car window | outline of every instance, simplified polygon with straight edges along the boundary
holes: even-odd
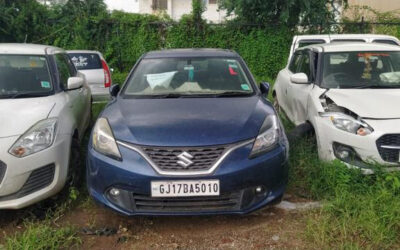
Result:
[[[255,93],[244,71],[240,62],[233,58],[160,58],[158,59],[143,59],[139,64],[130,78],[127,83],[124,94],[129,95],[144,96],[166,94],[195,95],[208,95],[217,94],[225,92],[235,92],[247,94]]]
[[[68,55],[64,54],[65,59],[68,65],[69,72],[71,76],[75,76],[77,75],[77,71],[75,66],[72,62]]]
[[[310,45],[317,44],[321,44],[326,43],[325,40],[321,39],[316,39],[314,40],[300,40],[298,43],[298,48],[304,47]]]
[[[331,43],[340,42],[357,42],[355,43],[360,42],[366,42],[365,40],[361,39],[335,39],[331,40]]]
[[[68,78],[72,76],[70,67],[64,55],[65,54],[56,54],[55,57],[58,71],[59,75],[60,83],[63,88],[63,89],[67,89]]]
[[[298,71],[302,73],[305,73],[308,77],[308,79],[310,79],[312,78],[311,75],[310,58],[309,53],[303,53],[301,57],[299,69]]]
[[[377,43],[381,43],[393,45],[399,45],[399,44],[392,40],[382,39],[376,39],[372,42]]]
[[[22,96],[38,96],[47,95],[53,92],[53,85],[50,77],[47,59],[45,56],[31,55],[12,55],[0,54],[0,98],[7,98],[18,95]]]
[[[394,51],[353,51],[351,52],[345,52],[325,53],[323,59],[323,77],[322,86],[328,88],[394,88],[400,88],[400,52]]]
[[[301,57],[301,53],[300,52],[296,52],[298,53],[295,53],[293,57],[289,66],[289,70],[293,73],[298,73],[299,66]]]
[[[94,53],[68,53],[68,54],[76,68],[79,70],[81,70],[102,69],[102,65],[101,60],[98,54]]]

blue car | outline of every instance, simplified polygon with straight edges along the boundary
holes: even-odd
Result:
[[[285,190],[288,174],[288,141],[277,115],[271,104],[266,98],[270,86],[262,82],[259,88],[242,58],[235,52],[218,49],[179,49],[149,52],[142,56],[133,68],[122,88],[114,84],[110,89],[113,99],[100,115],[93,129],[88,149],[87,168],[88,189],[91,196],[100,203],[120,213],[127,215],[193,215],[216,214],[246,214],[273,202],[280,201]]]

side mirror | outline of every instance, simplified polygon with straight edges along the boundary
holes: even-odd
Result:
[[[297,74],[293,74],[290,78],[290,80],[292,83],[299,84],[308,84],[309,82],[308,76],[304,73],[295,73]]]
[[[67,83],[67,90],[73,90],[78,89],[82,87],[84,83],[84,79],[80,77],[69,77]]]
[[[117,84],[113,84],[110,88],[109,90],[110,94],[112,97],[116,97],[118,94],[120,90],[120,86]]]
[[[261,82],[260,85],[260,89],[262,94],[266,96],[268,96],[270,88],[270,84],[267,82]]]

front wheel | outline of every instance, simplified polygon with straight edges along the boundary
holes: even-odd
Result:
[[[280,107],[277,95],[275,95],[273,103],[273,106],[277,113],[280,113]]]
[[[68,171],[66,186],[70,187],[74,186],[75,187],[79,185],[81,183],[82,173],[80,154],[80,147],[79,142],[75,137],[72,141],[71,146],[70,157]]]

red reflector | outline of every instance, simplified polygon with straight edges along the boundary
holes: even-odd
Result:
[[[110,71],[108,66],[104,60],[100,61],[102,62],[102,67],[104,71],[104,87],[107,88],[111,86],[111,76]]]

